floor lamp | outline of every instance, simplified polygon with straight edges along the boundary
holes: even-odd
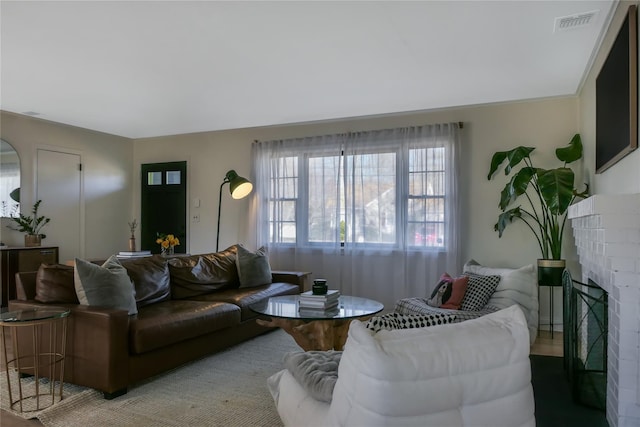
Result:
[[[247,196],[252,190],[253,186],[251,182],[245,178],[241,177],[233,170],[229,170],[226,174],[224,179],[220,187],[219,196],[216,244],[216,253],[219,249],[220,223],[221,209],[222,193],[222,189],[225,184],[229,183],[231,196],[234,199],[241,199]]]

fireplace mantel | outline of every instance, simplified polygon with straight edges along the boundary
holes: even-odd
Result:
[[[607,419],[611,427],[636,426],[640,425],[640,210],[640,194],[624,194],[620,195],[594,195],[569,207],[568,217],[571,221],[582,272],[582,281],[586,283],[590,279],[607,291],[609,300],[608,322],[607,381]]]

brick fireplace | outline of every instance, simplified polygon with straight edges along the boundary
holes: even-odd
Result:
[[[640,194],[629,194],[625,195],[594,195],[570,207],[568,217],[571,221],[582,272],[582,282],[594,281],[608,293],[609,305],[608,313],[607,388],[606,418],[611,427],[623,427],[640,426]]]

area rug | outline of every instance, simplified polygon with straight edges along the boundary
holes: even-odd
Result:
[[[112,400],[105,400],[100,392],[92,390],[74,395],[39,413],[37,417],[45,426],[54,427],[119,426],[270,426],[282,426],[266,384],[266,378],[283,368],[283,355],[289,351],[301,351],[292,338],[282,330],[276,330],[216,354],[160,375],[130,388],[128,393]]]
[[[91,389],[71,384],[63,384],[63,400],[61,401],[59,397],[59,382],[54,382],[54,386],[55,394],[53,398],[49,395],[42,395],[49,393],[51,384],[47,378],[44,378],[39,381],[39,392],[41,396],[39,400],[39,406],[35,398],[25,398],[28,396],[36,396],[36,383],[33,376],[19,379],[17,372],[13,371],[8,372],[12,391],[11,399],[14,403],[13,411],[11,408],[10,397],[8,391],[6,370],[0,373],[0,408],[8,411],[15,415],[25,419],[36,418],[43,410],[71,399],[76,399],[85,397],[94,391]],[[24,398],[22,404],[22,411],[20,411],[18,381],[22,388],[22,394]]]

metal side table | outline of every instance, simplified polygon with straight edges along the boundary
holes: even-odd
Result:
[[[2,345],[10,408],[22,412],[29,412],[42,410],[54,404],[57,388],[59,400],[63,399],[63,385],[67,320],[70,310],[62,308],[52,307],[48,308],[0,312],[0,337]],[[23,383],[23,378],[33,376],[33,389],[28,389]],[[17,384],[12,384],[12,372],[18,373]],[[12,354],[8,352],[8,339],[11,339]],[[40,384],[43,377],[49,378],[47,383]],[[17,395],[13,392],[17,385]],[[55,387],[57,380],[59,387]]]

